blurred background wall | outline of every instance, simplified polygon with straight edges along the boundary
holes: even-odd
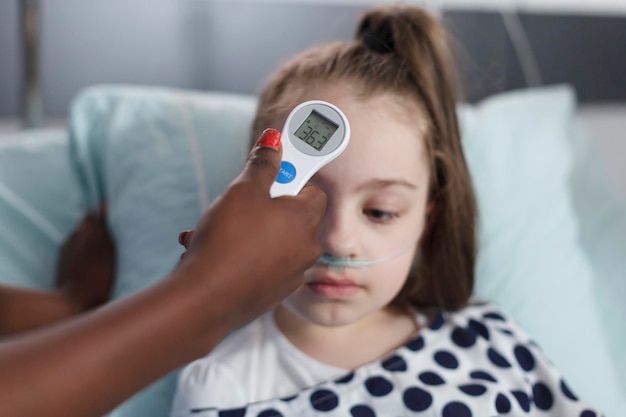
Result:
[[[40,0],[40,23],[39,70],[44,113],[51,117],[65,117],[72,98],[85,86],[104,83],[125,83],[255,93],[265,77],[287,57],[311,45],[334,39],[349,39],[359,14],[373,2],[358,0],[331,1],[277,0]],[[569,82],[577,88],[579,99],[585,103],[626,103],[626,0],[598,0],[594,2],[579,0],[425,0],[419,3],[441,15],[461,46],[466,99],[473,101],[492,93],[528,85],[519,54],[510,36],[521,28],[533,54],[543,83]],[[0,5],[0,118],[15,118],[20,113],[23,72],[20,30],[20,0],[1,0]]]

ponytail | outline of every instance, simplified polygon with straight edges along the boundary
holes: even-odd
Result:
[[[421,8],[394,6],[373,9],[362,18],[357,29],[356,38],[372,51],[381,54],[394,54],[415,83],[416,92],[422,101],[426,112],[433,125],[433,133],[440,137],[460,136],[456,116],[456,104],[455,81],[453,74],[453,64],[449,48],[450,42],[447,34],[442,25]]]
[[[463,155],[456,113],[455,80],[448,36],[441,24],[420,8],[399,6],[373,9],[360,20],[355,37],[373,53],[394,55],[412,82],[422,108],[431,124],[426,141],[431,164],[430,202],[433,208],[429,215],[428,225],[421,243],[421,255],[414,265],[412,276],[398,296],[396,303],[454,309],[464,306],[473,291],[476,244],[475,231],[476,204],[469,173]]]

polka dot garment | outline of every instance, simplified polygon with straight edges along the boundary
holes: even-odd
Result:
[[[508,318],[491,304],[473,304],[459,312],[440,314],[413,339],[384,359],[366,365],[338,377],[301,390],[291,396],[246,403],[234,408],[220,409],[202,401],[202,389],[197,387],[199,395],[181,395],[191,401],[177,400],[172,416],[219,417],[285,417],[289,416],[364,417],[436,416],[455,417],[518,416],[522,415],[599,417],[601,413],[579,400],[534,342]],[[211,389],[231,390],[235,388],[213,385]],[[183,383],[178,389],[195,389]]]

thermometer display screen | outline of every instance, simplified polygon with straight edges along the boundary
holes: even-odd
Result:
[[[321,151],[333,134],[338,129],[338,125],[320,114],[319,112],[313,110],[295,132],[295,136],[297,137],[315,149]]]

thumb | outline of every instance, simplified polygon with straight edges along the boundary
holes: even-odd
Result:
[[[267,128],[263,133],[250,153],[244,169],[240,177],[243,180],[256,183],[261,187],[268,190],[277,177],[282,158],[281,135],[279,131],[272,128]]]

